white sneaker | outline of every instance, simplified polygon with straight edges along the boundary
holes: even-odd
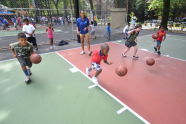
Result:
[[[122,57],[128,57],[123,53],[122,53]]]
[[[90,76],[90,73],[89,68],[86,68],[86,75]]]
[[[50,46],[50,49],[53,50],[55,48],[52,46]]]
[[[26,76],[25,83],[28,84],[31,82],[30,76]]]
[[[85,54],[85,51],[81,51],[80,55],[81,53],[81,55]]]
[[[98,81],[96,77],[92,77],[92,81],[96,84],[98,84]]]

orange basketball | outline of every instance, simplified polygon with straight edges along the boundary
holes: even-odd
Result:
[[[122,65],[118,66],[115,70],[116,74],[119,76],[125,76],[127,74],[128,70],[124,65]]]
[[[158,35],[156,34],[152,34],[152,38],[155,39],[159,38],[158,37]]]
[[[152,58],[147,58],[146,60],[146,64],[150,66],[154,65],[155,64],[155,60]]]
[[[30,57],[31,62],[35,64],[39,64],[40,63],[42,59],[40,55],[38,54],[32,54]]]

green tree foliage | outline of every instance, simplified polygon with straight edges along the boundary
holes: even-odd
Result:
[[[183,16],[184,14],[185,12],[186,14],[186,0],[170,0],[170,7],[169,16],[174,20],[177,15],[177,17],[179,16]],[[149,0],[148,3],[149,3],[148,10],[151,10],[156,11],[156,15],[160,17],[161,17],[163,10],[163,0]]]

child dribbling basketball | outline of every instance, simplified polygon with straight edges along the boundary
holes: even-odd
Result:
[[[98,76],[102,71],[102,69],[100,65],[101,61],[104,60],[104,64],[105,63],[109,65],[113,63],[107,61],[109,49],[110,49],[108,44],[105,43],[101,45],[101,49],[99,50],[95,50],[92,55],[91,62],[91,67],[87,68],[86,69],[86,73],[89,77],[90,75],[91,70],[94,70],[92,69],[96,70],[96,72],[94,76],[93,75],[92,80],[95,81],[93,82],[97,84],[98,82],[97,78]]]
[[[161,54],[160,50],[162,42],[163,41],[166,39],[166,33],[164,29],[164,27],[160,27],[160,28],[157,32],[157,39],[156,40],[157,44],[154,48],[156,53],[157,52],[159,56]]]
[[[33,52],[33,48],[32,44],[28,42],[25,34],[23,33],[19,33],[18,36],[18,42],[17,42],[10,44],[10,47],[14,57],[17,58],[17,59],[19,62],[23,71],[26,76],[25,82],[26,84],[30,84],[31,80],[30,77],[32,74],[30,69],[32,66],[32,62],[30,60],[30,56]]]
[[[141,32],[142,26],[141,24],[137,24],[133,30],[129,31],[128,32],[129,38],[126,40],[125,45],[127,47],[125,51],[123,51],[125,52],[121,54],[123,55],[121,56],[126,57],[126,53],[130,50],[131,47],[134,47],[134,50],[133,59],[137,59],[140,58],[136,55],[137,53],[138,48],[137,45],[136,41],[137,39],[137,35],[138,37],[140,30]]]

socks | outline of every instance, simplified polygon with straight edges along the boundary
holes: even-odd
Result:
[[[30,75],[31,73],[30,69],[27,69],[28,74]]]
[[[25,73],[24,74],[27,76],[29,76],[29,73],[27,69],[22,71]]]

